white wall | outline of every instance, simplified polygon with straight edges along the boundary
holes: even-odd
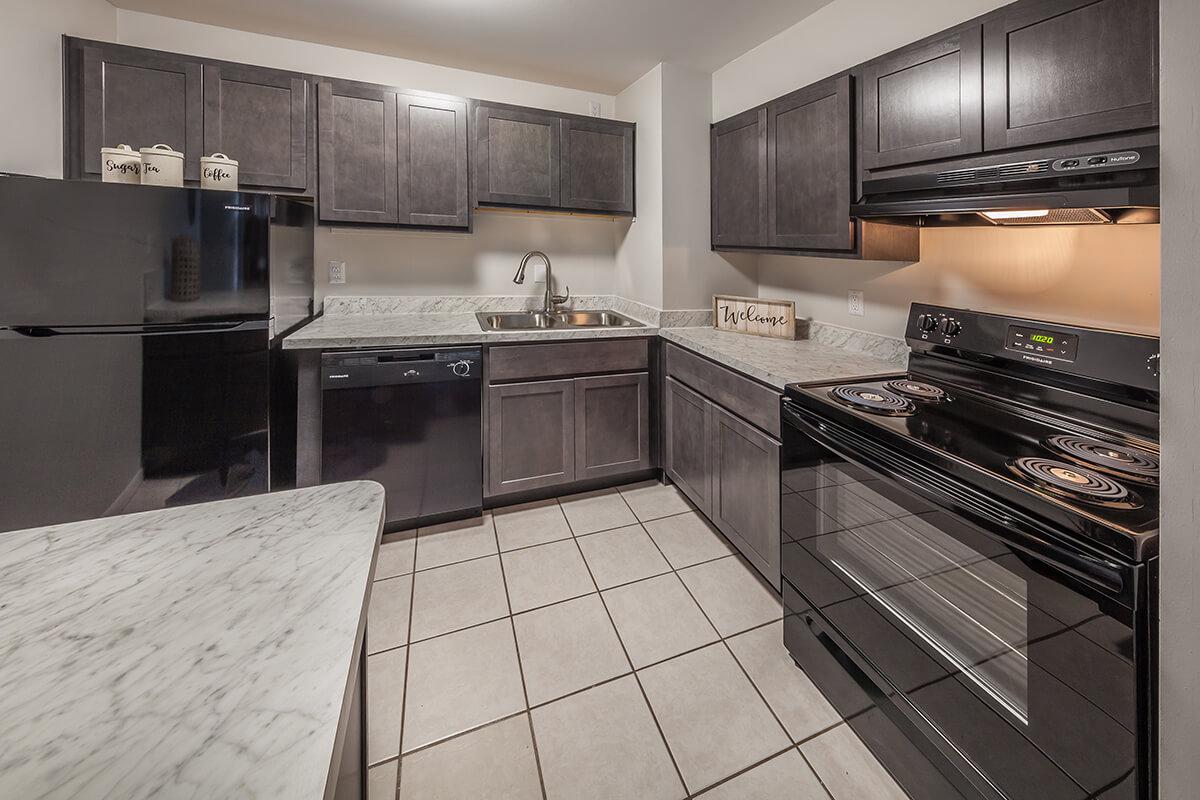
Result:
[[[116,39],[117,13],[105,0],[52,0],[48,2],[31,2],[27,0],[0,0],[0,73],[6,77],[0,84],[0,107],[7,109],[0,127],[0,170],[51,177],[62,177],[62,57],[61,36],[65,34],[111,40]]]
[[[617,276],[616,293],[655,307],[662,307],[664,296],[663,255],[663,65],[659,64],[616,96],[616,117],[637,123],[635,146],[636,219],[619,223],[616,230]]]

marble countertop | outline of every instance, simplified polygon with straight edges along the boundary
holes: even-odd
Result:
[[[812,340],[789,341],[716,330],[710,327],[664,328],[658,332],[661,337],[720,363],[736,371],[781,389],[788,383],[833,380],[878,374],[902,372],[906,369],[903,363],[852,351],[846,347]]]
[[[0,534],[0,631],[0,798],[324,798],[344,702],[362,628],[383,512],[383,488],[372,482],[353,482]]]

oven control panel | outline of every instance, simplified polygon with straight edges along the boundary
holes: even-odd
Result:
[[[1070,362],[1075,362],[1080,336],[1046,329],[1014,325],[1009,325],[1006,346],[1009,350],[1024,354],[1031,354],[1049,359]]]

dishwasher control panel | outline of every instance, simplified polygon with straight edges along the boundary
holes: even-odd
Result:
[[[480,380],[482,356],[480,348],[448,348],[444,349],[419,349],[328,352],[321,356],[321,386],[323,390],[373,386],[467,380]]]

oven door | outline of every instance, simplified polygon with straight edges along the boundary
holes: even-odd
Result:
[[[829,662],[813,662],[811,643],[819,642],[872,687],[859,699],[841,703],[844,716],[870,712],[868,694],[922,735],[980,796],[1028,800],[1102,797],[1111,800],[1146,797],[1144,776],[1148,701],[1144,622],[1134,612],[1142,578],[1138,567],[1114,563],[1065,545],[1035,520],[910,457],[786,402],[782,462],[782,565],[789,616],[785,629],[790,651],[820,686],[829,683]]]

